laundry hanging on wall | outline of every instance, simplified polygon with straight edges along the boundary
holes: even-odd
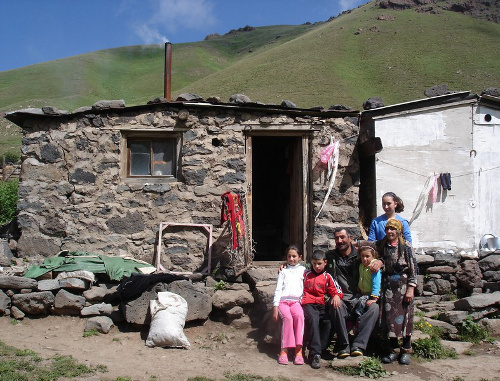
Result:
[[[237,249],[240,245],[240,237],[244,237],[245,233],[245,227],[243,217],[243,210],[240,199],[239,195],[235,193],[231,192],[225,192],[221,197],[223,201],[221,212],[221,226],[224,222],[229,221],[231,230],[232,240],[233,249]]]
[[[441,189],[441,195],[444,190],[451,190],[451,173],[440,173],[439,175],[435,174],[429,175],[423,187],[418,199],[411,218],[409,222],[410,225],[417,219],[426,204],[429,205],[428,206],[438,202],[438,196],[440,187]]]
[[[439,184],[438,179],[441,177],[438,175],[434,175],[432,180],[432,186],[430,190],[428,195],[428,199],[432,204],[437,203],[438,199]]]
[[[320,159],[323,164],[327,164],[327,177],[329,180],[329,184],[328,189],[322,204],[315,218],[315,222],[317,220],[327,201],[332,190],[338,168],[339,154],[340,141],[336,140],[331,135],[330,140],[330,144],[321,151],[320,155]]]
[[[441,185],[443,190],[451,190],[451,174],[449,173],[441,173],[439,177],[440,177],[440,179]]]

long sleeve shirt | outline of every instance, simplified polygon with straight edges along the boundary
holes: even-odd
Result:
[[[381,282],[381,272],[380,270],[375,273],[371,272],[369,267],[365,267],[362,263],[359,266],[359,275],[358,288],[362,295],[368,295],[375,299],[380,296]],[[373,259],[372,262],[376,260],[377,259]]]
[[[325,305],[325,294],[327,294],[333,298],[336,294],[341,298],[344,296],[341,288],[337,282],[328,272],[324,271],[321,273],[317,273],[313,270],[307,270],[304,275],[304,292],[302,300],[302,305],[309,304],[318,304]]]
[[[369,231],[368,240],[371,241],[377,241],[383,239],[386,235],[385,231],[385,227],[388,221],[387,217],[384,213],[383,215],[379,216],[372,220]],[[396,213],[396,219],[402,222],[403,228],[403,235],[407,242],[412,243],[410,228],[408,221]]]
[[[280,301],[300,301],[303,295],[304,273],[306,270],[304,266],[298,264],[294,266],[287,265],[279,274],[277,280],[276,288],[273,301],[273,306],[279,306]]]

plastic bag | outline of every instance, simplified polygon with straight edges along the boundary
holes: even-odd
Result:
[[[183,331],[188,310],[188,305],[185,299],[174,293],[166,291],[164,292],[159,292],[156,300],[150,300],[151,323],[150,328],[146,342],[146,346],[151,347],[159,346],[162,347],[179,347],[189,349],[190,344]]]

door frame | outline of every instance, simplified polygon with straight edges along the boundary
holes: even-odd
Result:
[[[302,170],[301,173],[301,195],[298,196],[302,198],[302,220],[301,224],[302,236],[302,243],[298,243],[303,255],[304,260],[306,260],[306,254],[312,246],[310,227],[311,213],[311,206],[312,200],[309,195],[311,195],[311,184],[309,175],[311,166],[311,162],[309,153],[312,140],[312,131],[287,131],[277,130],[271,131],[268,130],[264,131],[247,131],[245,135],[246,171],[246,180],[248,224],[250,225],[250,234],[252,234],[253,214],[252,202],[253,204],[252,191],[253,178],[252,157],[253,153],[252,148],[252,138],[265,136],[274,137],[296,137],[300,143],[301,149]],[[259,266],[274,266],[281,261],[254,261],[253,264]]]

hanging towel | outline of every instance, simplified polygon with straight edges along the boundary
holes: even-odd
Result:
[[[437,202],[438,198],[437,198],[439,186],[438,181],[438,177],[439,179],[440,175],[434,175],[433,183],[432,187],[429,192],[429,195],[431,200],[433,204]]]
[[[334,184],[338,166],[339,159],[340,141],[336,140],[331,137],[330,143],[334,148],[330,155],[328,159],[328,166],[327,175],[329,179],[329,186],[326,194],[321,206],[320,207],[318,213],[316,214],[315,221],[317,220],[327,201],[332,190]]]

